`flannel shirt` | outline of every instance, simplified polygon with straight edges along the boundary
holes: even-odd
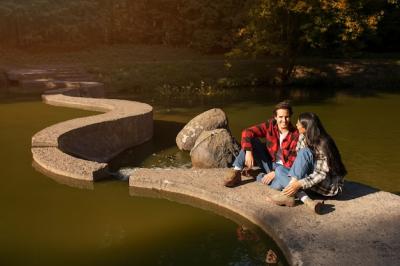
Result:
[[[303,179],[300,179],[299,181],[303,189],[309,189],[318,193],[325,196],[334,196],[341,192],[344,184],[344,177],[335,175],[331,173],[330,174],[327,158],[323,152],[319,150],[315,151],[314,166],[314,171],[309,175]],[[296,149],[297,152],[302,148],[307,147],[305,137],[303,134],[300,134]]]
[[[279,149],[279,131],[275,119],[272,118],[268,121],[248,128],[242,131],[241,145],[243,150],[252,150],[251,139],[256,137],[261,138],[265,138],[266,142],[266,146],[267,150],[271,157],[273,163],[276,161],[276,154]],[[283,140],[281,145],[282,157],[282,161],[284,166],[290,169],[297,155],[296,146],[299,134],[297,129],[290,124],[289,123],[288,133]]]

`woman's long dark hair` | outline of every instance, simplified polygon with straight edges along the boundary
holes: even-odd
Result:
[[[319,118],[315,113],[310,112],[306,112],[300,114],[298,119],[301,124],[306,130],[305,134],[306,142],[309,147],[314,153],[318,150],[322,151],[327,157],[328,165],[331,172],[340,176],[344,176],[348,173],[341,159],[341,156],[337,147],[334,141],[324,128]]]

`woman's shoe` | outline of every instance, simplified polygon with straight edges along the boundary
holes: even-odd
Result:
[[[295,200],[294,196],[288,196],[284,194],[281,192],[278,193],[273,195],[269,197],[274,204],[281,206],[293,207],[295,204]]]

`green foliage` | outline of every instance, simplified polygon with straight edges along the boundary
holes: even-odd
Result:
[[[288,59],[308,49],[325,49],[329,51],[359,50],[368,45],[383,46],[394,41],[393,50],[399,40],[395,38],[399,24],[399,0],[301,0],[297,1],[287,0],[110,0],[0,0],[0,47],[7,46],[25,48],[44,46],[67,47],[72,45],[89,47],[127,43],[192,47],[202,52],[219,53],[232,50],[231,54],[249,54],[254,56],[261,54],[278,55]],[[379,35],[373,35],[377,30]]]
[[[263,55],[275,55],[283,58],[280,81],[284,83],[289,79],[294,70],[295,62],[298,55],[303,53],[307,49],[323,48],[336,51],[357,45],[361,37],[375,32],[379,21],[385,13],[377,1],[369,0],[359,0],[355,1],[343,0],[302,0],[298,1],[282,0],[254,0],[250,9],[246,25],[238,30],[237,34],[239,41],[237,47],[227,55],[234,56],[246,54],[254,56]]]

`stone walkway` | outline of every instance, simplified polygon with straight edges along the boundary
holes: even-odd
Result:
[[[21,93],[43,93],[42,98],[45,103],[56,106],[62,106],[101,112],[105,114],[74,119],[56,124],[46,128],[35,134],[32,138],[32,153],[35,167],[63,183],[68,183],[69,178],[73,184],[82,187],[90,188],[91,186],[85,183],[109,177],[107,162],[124,150],[133,146],[138,145],[152,138],[153,132],[153,126],[152,107],[147,104],[132,101],[108,99],[104,99],[104,85],[99,82],[92,81],[90,75],[81,70],[70,67],[42,67],[36,68],[9,70],[6,74],[10,82]]]
[[[131,176],[129,182],[131,194],[136,195],[135,189],[146,189],[150,191],[158,191],[161,197],[182,201],[182,196],[189,198],[197,198],[223,208],[228,209],[244,217],[261,228],[277,242],[291,265],[399,265],[400,259],[400,197],[390,193],[376,190],[366,186],[354,183],[346,183],[344,193],[336,199],[325,200],[325,204],[322,215],[316,215],[301,204],[293,208],[276,206],[267,200],[267,196],[274,192],[260,183],[249,180],[245,180],[242,185],[235,188],[224,188],[223,183],[223,176],[226,169],[136,169]]]

